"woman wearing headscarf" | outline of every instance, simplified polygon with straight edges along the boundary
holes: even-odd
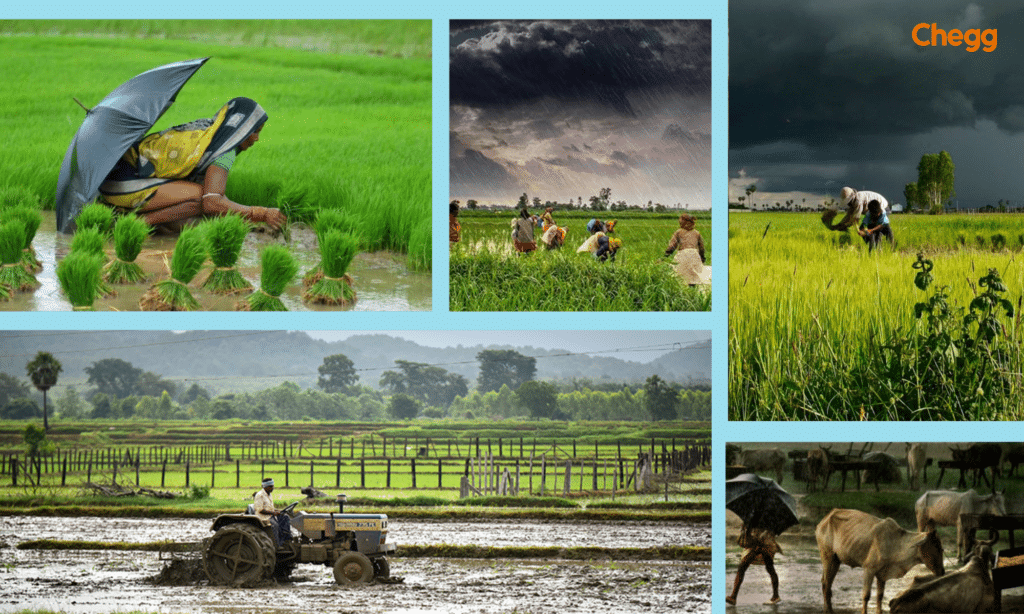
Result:
[[[519,218],[512,220],[512,236],[516,251],[522,253],[528,253],[536,250],[536,243],[534,239],[534,223],[531,215],[527,209],[524,208],[520,210]]]
[[[226,179],[238,155],[256,143],[268,117],[262,107],[253,100],[241,97],[232,99],[212,117],[197,120],[148,135],[129,149],[100,186],[100,200],[111,206],[136,213],[152,226],[176,232],[189,223],[203,217],[236,213],[254,223],[265,223],[276,229],[284,225],[286,218],[278,209],[246,206],[232,201],[225,196]]]
[[[668,257],[674,255],[675,267],[676,271],[688,284],[693,285],[707,283],[710,274],[709,267],[705,267],[705,246],[700,232],[695,229],[696,218],[690,214],[684,213],[679,216],[679,229],[674,232],[669,242],[664,255]]]

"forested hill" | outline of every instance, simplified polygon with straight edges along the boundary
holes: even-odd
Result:
[[[303,332],[266,331],[191,331],[178,334],[166,331],[8,331],[0,335],[0,371],[22,379],[26,365],[38,351],[52,352],[63,365],[61,380],[85,380],[84,368],[104,358],[117,358],[166,378],[256,377],[260,378],[281,376],[303,387],[315,385],[318,369],[327,355],[343,354],[353,361],[360,376],[360,384],[376,387],[383,371],[395,368],[395,360],[433,364],[466,377],[473,387],[479,370],[476,354],[485,349],[510,349],[537,358],[537,378],[544,380],[586,379],[596,383],[640,383],[655,373],[670,382],[710,384],[711,342],[680,348],[649,363],[634,362],[627,353],[594,356],[572,355],[572,348],[549,350],[509,343],[438,349],[382,334],[357,335],[341,342],[327,342],[311,338]]]

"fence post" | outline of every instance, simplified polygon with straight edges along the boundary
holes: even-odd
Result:
[[[546,477],[546,454],[542,454],[541,463],[541,478],[540,495],[543,496],[545,487]],[[531,481],[532,479],[532,472],[531,474]]]
[[[68,466],[68,459],[66,455],[64,456],[62,467],[61,485],[63,488],[66,484],[66,477]]]
[[[411,458],[412,487],[415,490],[417,486],[416,465],[416,460],[415,456]]]
[[[571,478],[573,466],[571,459],[567,459],[565,467],[565,471],[563,493],[565,495],[569,495],[571,488]]]
[[[236,488],[240,488],[240,459],[236,459]]]
[[[442,489],[442,459],[438,457],[438,489]]]
[[[12,456],[11,459],[12,486],[17,486],[18,468],[18,461],[17,457]]]
[[[386,461],[387,462],[386,471],[386,488],[391,489],[392,465],[392,460],[389,456]]]
[[[592,490],[597,491],[598,489],[598,462],[595,457],[593,464],[593,473]]]
[[[286,456],[285,461],[285,486],[286,488],[290,486],[289,479],[289,460]]]
[[[190,461],[186,461],[185,468],[185,488],[190,488]]]
[[[309,465],[310,487],[314,486],[314,462],[315,461],[311,460]]]
[[[360,462],[361,484],[361,488],[365,488],[366,484],[365,465],[365,457],[363,457]]]
[[[211,460],[211,489],[215,488],[215,480],[216,464],[216,460]]]

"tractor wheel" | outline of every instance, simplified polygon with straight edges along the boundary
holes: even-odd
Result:
[[[337,585],[345,585],[364,584],[370,581],[374,575],[374,567],[369,558],[361,553],[355,551],[345,552],[335,563],[334,568],[334,574]]]
[[[236,523],[225,526],[218,530],[208,542],[203,554],[203,564],[208,578],[213,584],[243,586],[254,585],[270,577],[275,567],[276,555],[272,539],[260,529],[244,523]]]
[[[372,559],[372,561],[374,572],[374,577],[377,578],[386,579],[390,577],[390,566],[388,560],[383,556],[379,556]]]

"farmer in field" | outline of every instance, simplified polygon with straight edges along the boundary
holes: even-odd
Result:
[[[216,216],[234,212],[254,223],[265,223],[273,229],[280,229],[286,222],[286,216],[276,208],[252,207],[233,202],[224,196],[227,178],[238,154],[255,145],[268,116],[256,101],[246,98],[234,98],[222,107],[213,118],[200,119],[149,135],[129,149],[100,186],[100,199],[107,204],[125,211],[133,211],[157,229],[174,232],[207,216]]]
[[[703,266],[706,262],[705,247],[702,236],[695,228],[697,218],[684,212],[679,219],[679,229],[674,232],[667,246],[664,256],[668,257],[674,255],[675,271],[688,285],[707,284],[710,280],[710,267]]]
[[[857,223],[860,218],[868,212],[868,205],[873,200],[877,200],[884,211],[890,208],[886,199],[880,194],[869,191],[858,191],[848,187],[843,187],[840,194],[841,207],[846,209],[844,217],[838,224],[832,224],[832,220],[838,215],[839,209],[835,206],[829,208],[822,214],[822,221],[828,229],[839,231],[846,231]]]
[[[553,210],[553,207],[547,207],[544,212],[540,217],[543,226],[543,230],[547,230],[551,226],[555,225],[552,214]]]
[[[888,218],[886,214],[878,200],[871,200],[868,205],[868,211],[863,217],[857,232],[863,239],[868,246],[869,252],[878,246],[883,236],[888,240],[890,246],[895,242]]]
[[[461,225],[458,219],[459,209],[459,200],[450,201],[449,218],[449,226],[450,244],[459,242],[461,234]]]
[[[520,210],[519,217],[512,220],[512,234],[515,250],[521,253],[529,253],[536,250],[536,243],[534,239],[534,224],[532,216],[526,208]]]
[[[594,219],[589,220],[586,226],[588,232],[592,235],[599,232],[605,232],[606,230],[605,224],[599,219],[594,218]]]
[[[274,480],[266,477],[262,482],[262,488],[254,495],[254,511],[264,526],[275,526],[275,538],[278,544],[288,541],[291,535],[290,528],[290,517],[286,514],[275,510],[272,495],[274,488]]]
[[[783,551],[777,543],[774,533],[766,529],[758,528],[751,529],[745,523],[739,537],[739,545],[745,549],[743,556],[737,570],[732,591],[726,598],[728,604],[735,605],[739,590],[743,582],[746,571],[751,564],[763,564],[771,580],[773,594],[768,603],[775,604],[781,601],[779,593],[779,578],[774,566],[773,559],[774,555]]]
[[[564,243],[567,232],[567,228],[562,227],[552,224],[553,225],[546,226],[541,238],[541,241],[545,246],[547,250],[559,249]]]

